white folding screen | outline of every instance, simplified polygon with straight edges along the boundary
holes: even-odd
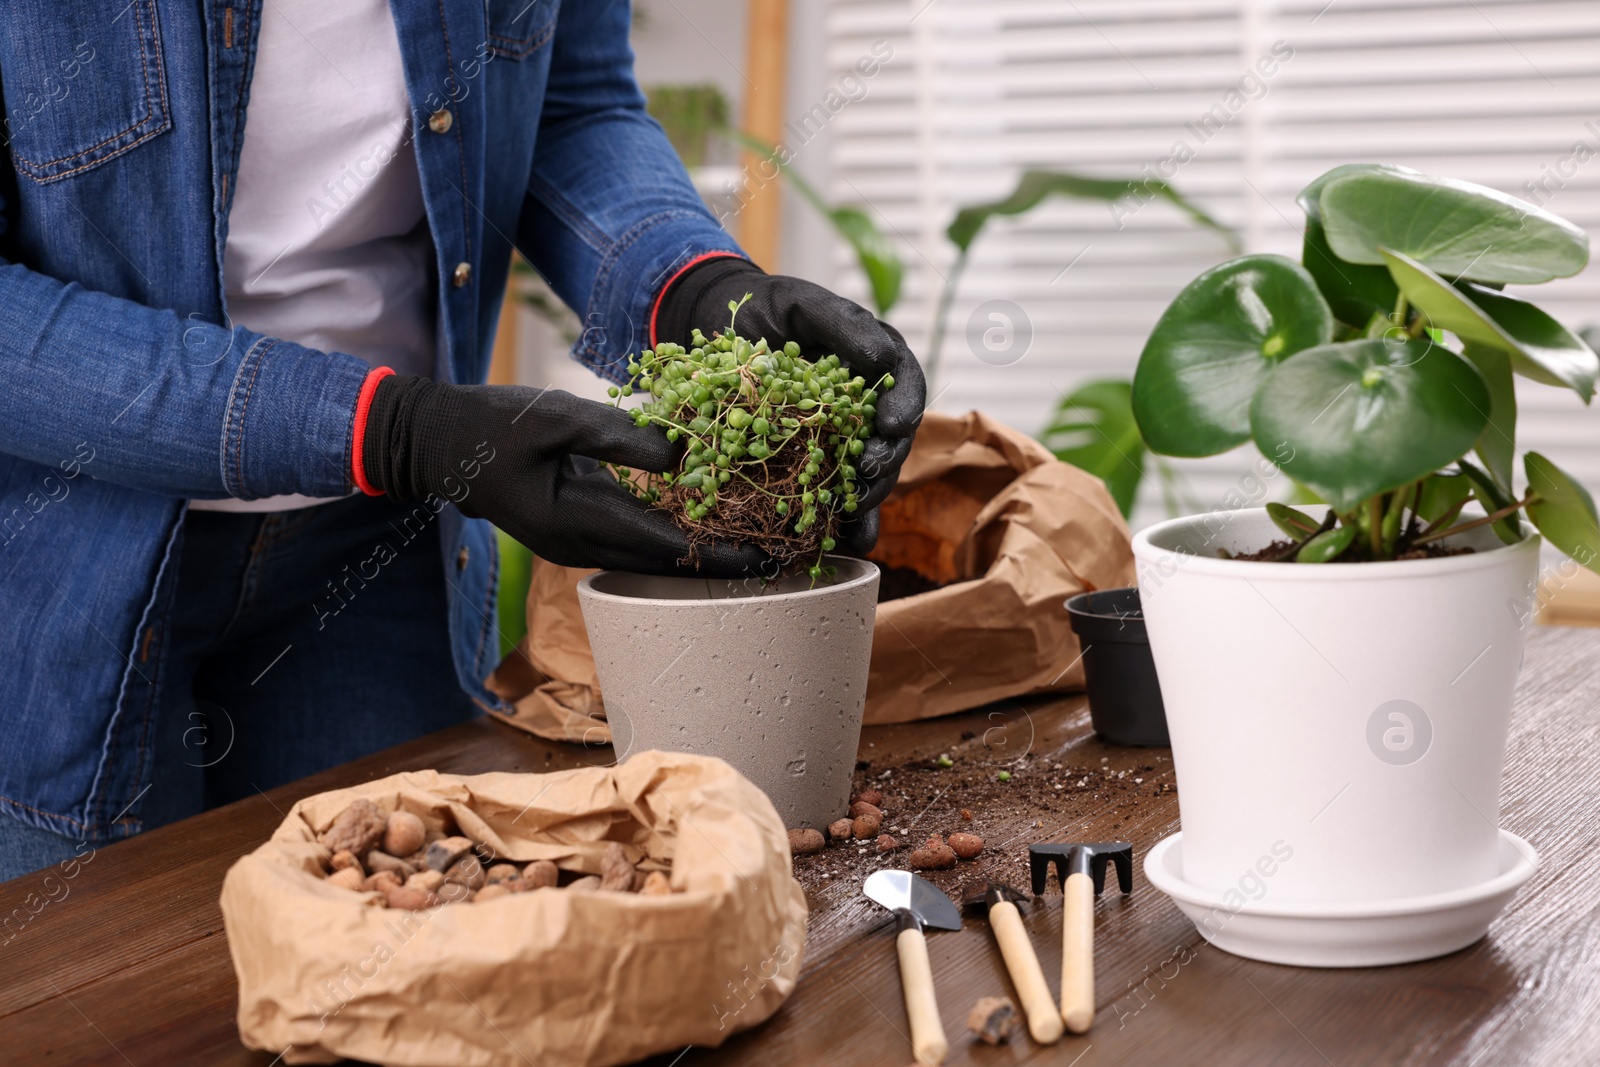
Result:
[[[1342,161],[1386,161],[1482,183],[1535,200],[1589,230],[1600,229],[1600,3],[1457,0],[832,0],[827,9],[828,64],[843,95],[824,101],[832,198],[868,207],[898,246],[907,270],[904,296],[890,316],[925,358],[933,303],[954,253],[942,232],[959,206],[1004,195],[1026,167],[1066,169],[1102,177],[1161,176],[1240,232],[1248,250],[1298,255],[1301,215],[1293,196],[1308,180]],[[1145,336],[1167,302],[1197,272],[1231,254],[1224,242],[1165,203],[1129,199],[1115,206],[1057,200],[1020,219],[998,219],[979,238],[953,308],[941,357],[940,410],[985,409],[1030,433],[1044,426],[1061,393],[1090,378],[1130,375]],[[1600,417],[1565,392],[1521,381],[1521,448],[1548,448],[1576,475],[1600,490]],[[966,335],[975,308],[990,300],[1013,301],[1033,331],[1027,354],[1009,365],[978,358]],[[1572,327],[1600,322],[1600,267],[1538,289],[1538,302]],[[1193,505],[1212,507],[1237,481],[1253,454],[1244,452],[1182,464]],[[843,286],[860,298],[866,292],[842,245],[836,263]],[[870,77],[846,78],[875,48],[893,55]],[[1162,514],[1152,493],[1137,515],[1145,522]]]

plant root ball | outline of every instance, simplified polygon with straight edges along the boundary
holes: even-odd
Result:
[[[849,818],[842,818],[830,824],[828,830],[829,837],[835,841],[849,840],[853,835],[853,821]]]
[[[378,845],[385,832],[387,820],[383,812],[372,802],[363,798],[355,800],[339,814],[325,831],[320,834],[318,840],[333,853],[349,852],[357,856],[363,855]]]
[[[407,857],[423,847],[426,835],[425,827],[421,819],[413,813],[398,810],[388,816],[382,842],[383,851],[389,855],[397,857]]]
[[[969,860],[976,858],[984,847],[984,840],[978,835],[966,833],[954,833],[949,835],[947,840],[948,846],[960,859]]]
[[[821,852],[825,844],[822,833],[814,829],[806,828],[788,830],[789,843],[792,854],[797,855],[808,855]]]
[[[874,838],[879,834],[881,827],[881,817],[869,814],[863,814],[855,818],[853,824],[854,837],[860,840],[868,840]]]
[[[913,851],[909,859],[910,866],[914,869],[923,870],[942,870],[954,868],[957,863],[956,853],[947,846],[934,849],[926,848]]]
[[[1015,1005],[1009,998],[989,996],[978,1000],[969,1013],[966,1022],[967,1028],[986,1044],[993,1046],[1007,1042],[1018,1026],[1018,1015]]]

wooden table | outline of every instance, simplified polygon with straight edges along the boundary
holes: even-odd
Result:
[[[980,995],[1011,992],[988,932],[980,922],[928,939],[938,992],[952,1042],[950,1064],[1485,1064],[1590,1064],[1600,1062],[1600,847],[1600,632],[1541,628],[1532,635],[1510,740],[1502,825],[1530,840],[1542,853],[1542,867],[1480,943],[1443,959],[1400,967],[1338,971],[1299,969],[1250,962],[1208,947],[1167,898],[1145,885],[1140,870],[1131,898],[1109,894],[1099,903],[1099,1019],[1092,1033],[1040,1050],[1022,1035],[998,1049],[974,1044],[961,1026],[966,1010]],[[0,1062],[23,1064],[271,1064],[273,1056],[243,1049],[235,1033],[235,983],[218,908],[220,880],[233,859],[259,845],[299,797],[407,769],[540,771],[610,761],[610,750],[546,744],[487,720],[466,724],[96,852],[60,898],[43,906],[0,951]],[[799,990],[773,1019],[722,1047],[664,1054],[653,1064],[900,1065],[911,1060],[889,922],[850,885],[820,892]],[[1150,751],[1107,747],[1093,738],[1080,700],[1042,702],[1026,708],[1038,756],[1117,769],[1149,762]],[[990,720],[977,713],[918,724],[868,729],[862,751],[876,762],[959,749],[963,732],[981,734]],[[1131,837],[1141,853],[1178,826],[1176,795],[1147,797],[1117,825],[1110,812],[1089,820],[1085,838]],[[1027,920],[1053,987],[1059,970],[1059,896]],[[0,914],[30,914],[44,896],[39,875],[0,884]]]

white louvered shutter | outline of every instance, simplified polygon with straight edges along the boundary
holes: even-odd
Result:
[[[832,0],[827,12],[830,67],[840,77],[880,39],[894,47],[894,59],[827,126],[832,198],[869,206],[900,248],[908,269],[904,297],[890,317],[925,357],[933,298],[954,253],[942,233],[958,206],[1005,194],[1025,167],[1068,169],[1104,177],[1160,175],[1242,233],[1248,250],[1298,255],[1302,217],[1293,197],[1306,182],[1341,162],[1386,160],[1528,196],[1524,183],[1546,180],[1545,206],[1588,230],[1600,229],[1600,3],[1505,0],[1215,0]],[[940,410],[984,409],[1031,433],[1043,427],[1060,395],[1090,377],[1130,376],[1144,339],[1164,306],[1193,275],[1231,254],[1221,240],[1160,201],[1138,208],[1118,226],[1106,205],[1056,201],[1018,220],[996,219],[979,239],[953,309],[943,354]],[[1585,408],[1572,393],[1519,380],[1520,449],[1543,449],[1592,488],[1600,489],[1600,414]],[[975,358],[963,334],[972,309],[991,298],[1014,301],[1030,319],[1035,336],[1026,356],[1011,366],[991,366]],[[1600,323],[1600,267],[1576,278],[1530,289],[1526,294],[1571,327]],[[1217,506],[1255,455],[1244,450],[1213,460],[1180,462],[1190,490],[1186,510]],[[1275,47],[1293,52],[1220,132],[1201,142],[1197,124]],[[836,263],[852,296],[866,294],[842,246]],[[1194,156],[1168,177],[1158,170],[1181,140]],[[1162,517],[1159,495],[1147,484],[1138,523]],[[1592,151],[1586,164],[1571,162],[1578,141]]]

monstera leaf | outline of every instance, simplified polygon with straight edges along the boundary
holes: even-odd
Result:
[[[1333,316],[1312,278],[1301,266],[1281,256],[1256,255],[1237,258],[1202,274],[1185,288],[1162,315],[1144,348],[1133,380],[1132,407],[1141,432],[1153,451],[1167,455],[1197,457],[1221,453],[1250,439],[1250,400],[1277,363],[1332,338]]]
[[[1166,200],[1189,216],[1193,221],[1222,235],[1234,249],[1238,250],[1238,237],[1234,230],[1219,221],[1165,183],[1154,179],[1103,179],[1063,172],[1030,170],[1023,173],[1014,189],[1002,199],[961,208],[947,229],[946,234],[961,252],[965,252],[992,217],[1024,214],[1050,196],[1116,202],[1140,192]]]
[[[1131,513],[1138,487],[1143,476],[1146,447],[1132,413],[1130,383],[1125,380],[1109,379],[1088,382],[1062,399],[1051,424],[1040,436],[1041,441],[1060,459],[1101,478],[1125,517]]]
[[[1426,476],[1472,449],[1488,421],[1489,391],[1481,375],[1463,357],[1428,341],[1362,340],[1314,347],[1274,368],[1251,405],[1251,428],[1258,447],[1268,454],[1288,457],[1279,462],[1284,471],[1319,494],[1342,515],[1352,512],[1368,498]]]

